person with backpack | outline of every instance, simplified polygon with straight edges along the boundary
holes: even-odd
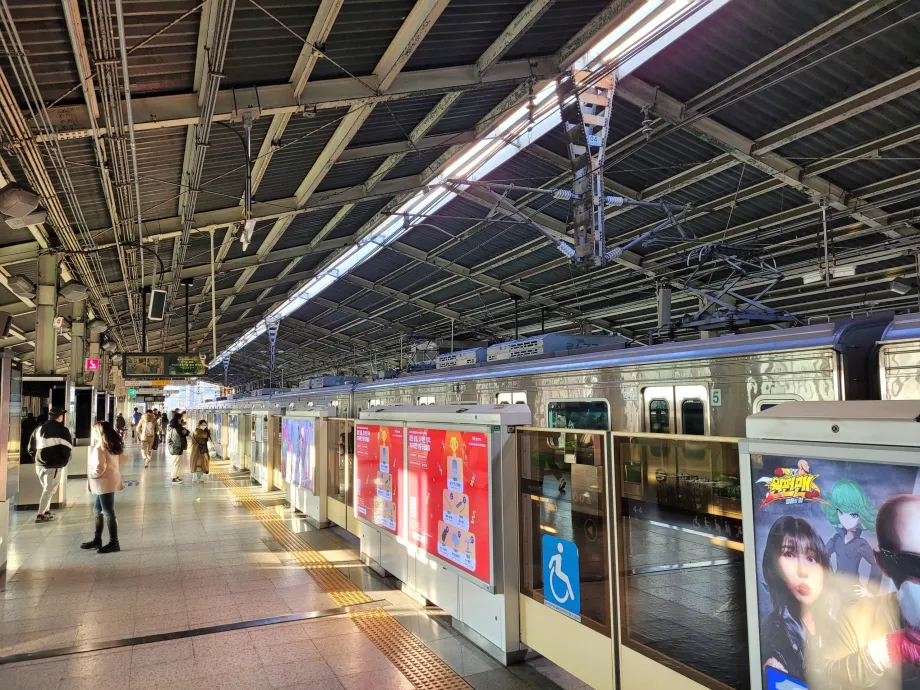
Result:
[[[36,470],[42,490],[35,522],[47,522],[54,518],[50,511],[50,506],[60,483],[64,470],[71,458],[73,442],[70,432],[63,423],[65,413],[63,409],[53,406],[49,413],[49,419],[36,430],[29,442],[29,454],[35,458]]]
[[[173,473],[172,484],[181,484],[183,481],[180,476],[180,464],[184,453],[188,445],[188,441],[189,431],[183,426],[182,417],[177,411],[173,416],[169,423],[167,434],[167,448],[169,453],[173,458]]]
[[[114,505],[115,493],[123,489],[124,485],[120,472],[120,466],[125,459],[123,455],[124,447],[122,438],[108,421],[100,421],[93,426],[87,466],[87,485],[90,492],[94,494],[93,511],[95,522],[94,538],[90,541],[81,543],[80,548],[86,550],[95,549],[101,554],[120,551]],[[101,538],[104,524],[108,526],[109,542],[103,546]]]
[[[137,425],[136,430],[142,446],[142,452],[145,462],[145,469],[149,467],[152,457],[152,453],[157,435],[157,422],[152,412],[147,412],[141,418]]]
[[[123,441],[124,441],[127,425],[127,423],[124,418],[123,413],[119,412],[116,418],[115,423],[115,429],[118,433]]]

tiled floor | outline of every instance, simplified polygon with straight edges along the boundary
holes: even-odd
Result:
[[[123,471],[125,479],[140,481],[115,496],[122,552],[102,555],[78,547],[91,536],[92,519],[84,480],[72,480],[68,486],[68,506],[53,523],[35,524],[31,512],[17,512],[12,523],[7,577],[0,593],[0,656],[69,646],[74,644],[194,629],[213,625],[335,608],[336,604],[214,477],[202,485],[170,485],[168,468],[161,450],[150,468],[144,471],[137,446],[129,446],[130,461]],[[140,690],[148,688],[300,688],[304,689],[373,688],[382,690],[412,687],[396,668],[347,617],[339,616],[220,633],[0,667],[0,687],[43,690],[93,688]],[[474,688],[586,688],[577,679],[541,658],[505,669],[401,592],[360,565],[355,542],[338,530],[314,530],[287,510],[288,525],[376,599],[387,599],[389,613],[433,650]]]

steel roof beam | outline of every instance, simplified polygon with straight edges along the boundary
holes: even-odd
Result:
[[[249,110],[256,116],[300,113],[316,109],[342,108],[358,105],[372,105],[396,100],[492,87],[504,83],[520,83],[532,78],[549,79],[559,71],[551,56],[533,59],[501,62],[480,77],[476,75],[474,65],[405,72],[397,76],[388,87],[382,87],[378,77],[364,77],[361,83],[348,76],[308,83],[300,99],[294,97],[294,87],[291,83],[268,86],[229,89],[218,92],[212,121],[229,121],[239,118],[242,111]],[[136,132],[167,128],[184,127],[200,123],[197,93],[132,98]],[[82,105],[54,106],[49,111],[49,116],[61,139],[89,138],[92,134],[86,107]],[[107,134],[104,128],[99,133]]]
[[[484,52],[476,62],[476,68],[479,75],[484,74],[498,62],[505,54],[543,15],[555,2],[555,0],[531,0],[509,24],[499,36]]]

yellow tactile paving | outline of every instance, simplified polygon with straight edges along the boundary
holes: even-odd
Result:
[[[348,614],[359,628],[416,688],[448,690],[471,687],[442,660],[395,620],[382,608],[372,608]],[[224,468],[214,465],[215,474],[233,494],[330,596],[341,606],[367,603],[373,600],[339,571],[335,566],[288,528],[283,519],[274,511],[263,504],[231,477]]]

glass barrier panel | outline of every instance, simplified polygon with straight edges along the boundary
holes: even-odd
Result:
[[[679,436],[663,438],[640,434],[633,435],[614,433],[611,438],[618,491],[617,532],[619,554],[620,624],[623,644],[710,687],[749,688],[749,678],[738,445],[736,441]]]
[[[595,431],[573,430],[517,430],[517,445],[520,488],[521,593],[609,637],[611,633],[611,585],[608,544],[606,481],[606,435]]]
[[[328,419],[327,445],[328,496],[349,506],[353,505],[350,478],[353,472],[354,442],[354,424],[353,420],[335,419]]]

